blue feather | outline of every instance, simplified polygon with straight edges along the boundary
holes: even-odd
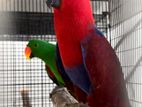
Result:
[[[56,46],[56,58],[57,66],[63,78],[67,81],[71,81],[67,74],[66,73],[64,68],[62,62],[59,51],[58,44]]]
[[[97,35],[102,36],[104,36],[104,34],[96,27],[95,26],[95,30],[97,34]]]
[[[67,73],[69,76],[70,77],[71,77],[72,82],[85,92],[86,94],[90,94],[91,81],[90,80],[87,72],[86,71],[85,66],[84,68],[84,64],[80,64],[82,65],[75,66],[74,68],[66,68],[65,66],[65,69]]]
[[[62,63],[59,51],[58,45],[57,44],[56,53],[57,61],[57,65],[63,77],[66,81],[71,81],[86,93],[89,94],[90,88],[91,83],[85,68],[84,69],[84,65],[83,64],[78,66],[76,66],[73,68],[64,68]],[[70,77],[72,78],[69,78]]]

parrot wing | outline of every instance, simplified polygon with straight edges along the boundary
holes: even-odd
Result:
[[[45,67],[45,68],[49,77],[53,82],[54,83],[59,86],[61,83],[59,85],[59,83],[56,78],[52,71],[51,72],[50,66],[49,68],[46,64]]]
[[[84,66],[85,66],[91,81],[91,84],[92,86],[90,90],[91,90],[90,96],[88,98],[88,103],[90,103],[90,106],[93,107],[94,105],[100,107],[128,107],[129,103],[127,93],[124,79],[120,63],[114,51],[109,43],[100,31],[96,28],[87,36],[81,41],[82,57],[83,55]]]
[[[64,68],[62,62],[59,50],[58,45],[57,43],[56,50],[56,54],[57,66],[58,70],[60,73],[65,83],[65,86],[68,90],[79,102],[84,102],[85,104],[87,100],[86,99],[86,95],[87,97],[86,93],[81,90],[81,89],[74,85],[66,73]]]
[[[64,68],[62,62],[59,50],[58,45],[57,43],[56,48],[56,62],[58,71],[62,77],[64,81],[65,85],[65,86],[70,92],[74,97],[74,91],[73,84],[70,79],[66,73]]]

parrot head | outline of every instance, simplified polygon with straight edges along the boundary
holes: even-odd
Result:
[[[55,45],[52,44],[47,41],[41,40],[30,40],[27,45],[25,49],[25,55],[27,59],[31,59],[32,58],[37,57],[44,60],[49,57],[52,56],[50,55],[54,53],[53,52],[55,49]]]
[[[84,10],[83,8],[88,7],[87,4],[88,6],[88,2],[90,5],[90,0],[46,0],[46,3],[49,8],[52,7],[56,9],[60,9],[59,10],[63,7],[68,7],[66,8],[68,12],[68,9],[75,8],[76,11],[79,6],[79,9]]]
[[[57,8],[59,8],[61,3],[61,0],[47,0],[46,3],[48,7],[52,7],[50,6]]]

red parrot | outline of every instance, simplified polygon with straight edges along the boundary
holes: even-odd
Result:
[[[65,71],[73,83],[74,84],[80,89],[84,91],[87,95],[87,102],[90,107],[130,107],[130,105],[128,97],[124,79],[121,66],[118,58],[115,53],[115,52],[109,43],[101,32],[97,29],[92,13],[90,2],[90,0],[47,0],[47,5],[50,6],[54,7],[54,26],[60,53],[63,64]]]

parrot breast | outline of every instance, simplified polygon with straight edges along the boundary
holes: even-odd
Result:
[[[80,0],[82,1],[78,0],[74,1],[75,0],[63,0],[62,4],[60,8],[61,9],[54,9],[54,22],[55,30],[60,51],[63,63],[64,66],[71,67],[74,65],[78,65],[82,63],[82,57],[81,53],[80,40],[84,38],[90,29],[90,26],[94,25],[94,21],[90,4],[90,1],[88,0]],[[67,53],[69,54],[66,54]]]

